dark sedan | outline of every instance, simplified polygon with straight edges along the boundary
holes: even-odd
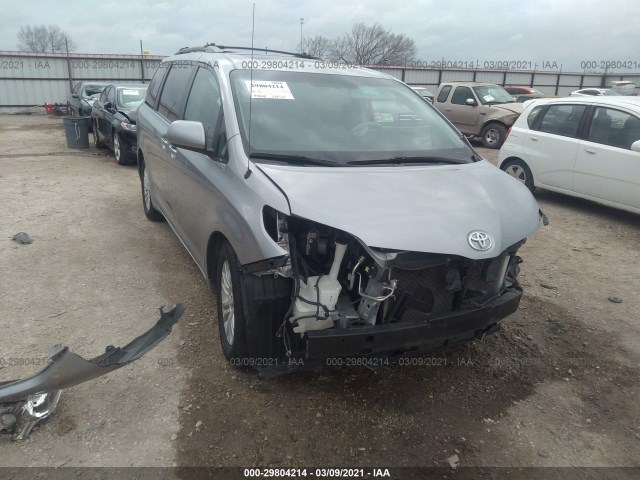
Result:
[[[91,114],[92,106],[98,95],[102,93],[108,84],[107,83],[93,82],[81,82],[76,84],[70,94],[68,100],[70,115],[85,116],[90,116]],[[91,125],[89,125],[89,131],[91,131]]]
[[[112,84],[107,86],[98,99],[94,102],[92,112],[92,121],[94,145],[99,148],[109,147],[113,150],[117,163],[121,165],[135,163],[137,150],[136,113],[137,108],[144,100],[148,86],[143,84],[119,85]]]

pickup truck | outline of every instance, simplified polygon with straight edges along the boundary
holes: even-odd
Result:
[[[464,134],[469,137],[480,137],[484,147],[497,149],[501,147],[506,137],[507,131],[514,123],[523,110],[523,105],[519,103],[501,87],[494,84],[471,82],[452,82],[440,84],[436,92],[433,105]]]

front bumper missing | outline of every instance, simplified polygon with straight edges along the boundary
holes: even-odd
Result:
[[[425,320],[376,325],[368,327],[357,327],[311,331],[307,332],[306,359],[323,359],[335,357],[365,356],[375,354],[394,356],[412,352],[429,351],[476,339],[499,331],[499,321],[517,311],[522,294],[520,289],[511,287],[490,303],[482,307],[471,310],[458,311]]]
[[[89,360],[83,358],[71,352],[68,347],[57,345],[51,348],[49,354],[51,363],[41,371],[33,376],[22,380],[9,381],[0,383],[0,434],[7,435],[16,440],[24,440],[36,424],[53,413],[57,405],[62,390],[101,376],[137,360],[167,337],[171,331],[173,326],[181,317],[185,309],[181,303],[167,312],[160,308],[161,317],[155,326],[123,347],[108,346],[104,354]]]

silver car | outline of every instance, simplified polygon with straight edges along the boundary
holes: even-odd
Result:
[[[478,156],[463,136],[435,109],[398,80],[379,72],[329,63],[300,55],[209,46],[185,49],[163,61],[138,112],[138,162],[144,211],[149,220],[166,220],[192,256],[217,298],[218,320],[222,350],[233,365],[250,365],[271,373],[358,358],[362,365],[382,366],[397,356],[449,346],[497,332],[501,320],[517,310],[522,293],[517,281],[520,260],[518,249],[538,227],[540,209],[525,186]]]

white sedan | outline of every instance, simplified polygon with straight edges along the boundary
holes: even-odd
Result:
[[[537,100],[529,103],[512,128],[499,153],[499,168],[522,182],[532,191],[537,187],[591,200],[600,203],[640,214],[640,97],[601,97],[574,97]]]

